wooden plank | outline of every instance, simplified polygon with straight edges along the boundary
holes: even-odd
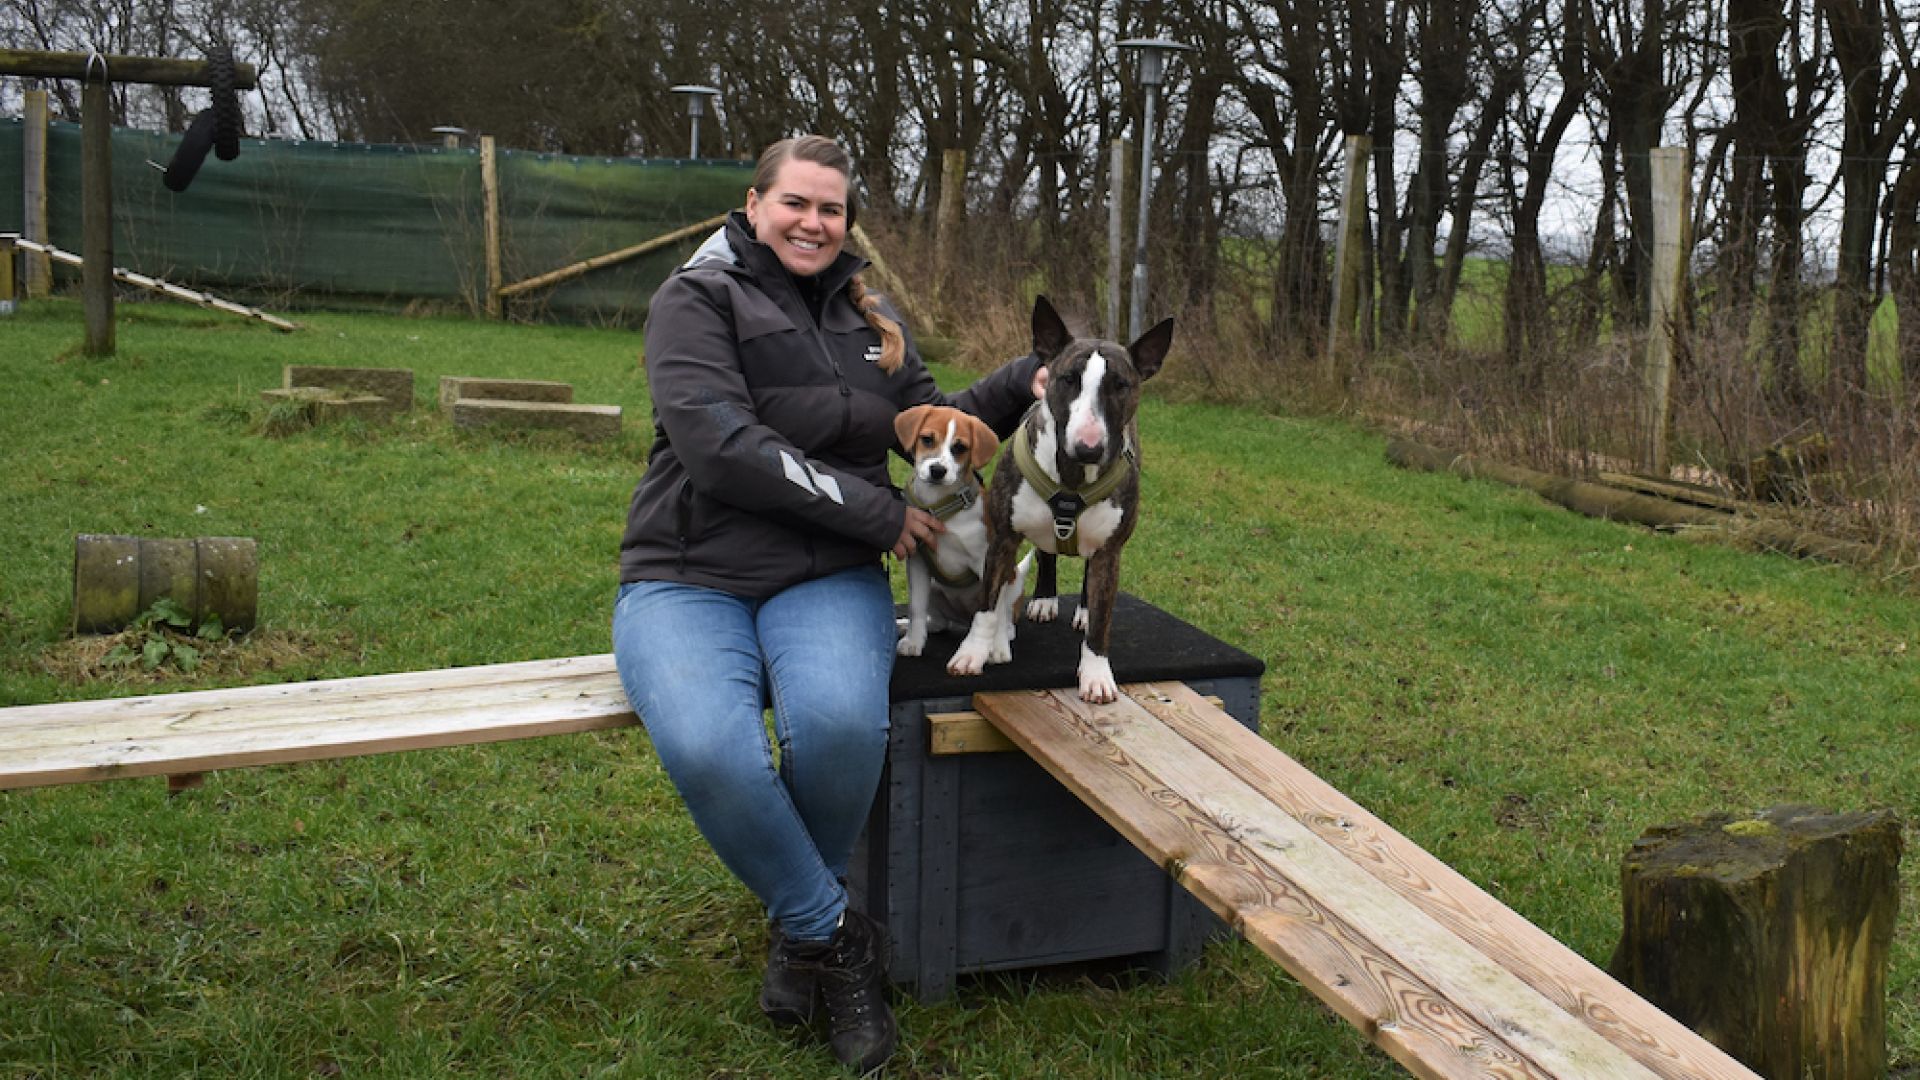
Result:
[[[232,715],[270,724],[275,716],[300,715],[313,710],[356,710],[370,716],[382,709],[402,710],[418,707],[421,694],[504,687],[565,677],[590,678],[614,676],[611,654],[590,656],[290,683],[27,706],[0,709],[0,740],[16,729],[38,732],[38,738],[52,738],[51,732],[67,726],[103,726],[127,731],[158,730],[194,719]]]
[[[1661,1076],[1751,1078],[1753,1074],[1735,1060],[1611,978],[1605,972],[1491,896],[1253,732],[1212,715],[1205,701],[1184,684],[1168,682],[1127,687],[1132,698],[1193,746],[1200,749],[1370,875],[1588,1025]]]
[[[931,713],[927,715],[929,730],[929,753],[936,757],[961,754],[992,753],[1018,750],[1017,746],[989,721],[977,712]]]
[[[1019,747],[978,711],[967,710],[926,714],[929,727],[929,754],[936,757],[953,755],[1018,751]],[[1222,707],[1224,701],[1216,696],[1206,696],[1202,700],[1216,708]]]
[[[201,709],[159,712],[94,722],[83,716],[60,721],[11,723],[0,718],[0,756],[75,752],[105,743],[140,743],[159,755],[171,752],[166,748],[219,740],[273,740],[304,731],[352,732],[352,738],[377,737],[384,731],[408,731],[442,713],[469,713],[481,718],[491,710],[507,711],[573,695],[602,696],[618,688],[616,676],[576,676],[517,681],[500,687],[462,688],[364,696],[328,694],[271,701],[254,708],[225,703]]]
[[[1501,1032],[1510,1047],[1554,1076],[1650,1077],[1654,1075],[1614,1045],[1400,894],[1384,888],[1342,849],[1324,840],[1209,755],[1197,748],[1130,697],[1104,709],[1084,705],[1071,691],[1046,695],[1056,717],[1071,716],[1082,732],[1111,742],[1192,804],[1230,829],[1253,855],[1312,894],[1351,923],[1378,950],[1393,956],[1486,1030]],[[1232,718],[1203,705],[1207,717],[1240,727]],[[1144,697],[1145,688],[1130,688]]]
[[[323,681],[0,709],[0,789],[207,770],[476,743],[623,726],[634,723],[609,655]]]
[[[1087,710],[1066,692],[977,694],[976,707],[1101,816],[1341,1015],[1417,1075],[1425,1077],[1546,1077],[1552,1075],[1465,1013],[1414,970],[1383,949],[1300,881],[1278,870],[1242,838],[1240,826],[1202,808],[1155,774],[1152,765],[1135,757],[1090,722]],[[1149,713],[1125,701],[1104,708],[1127,723],[1159,726]]]

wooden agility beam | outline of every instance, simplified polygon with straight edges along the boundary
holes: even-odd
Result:
[[[299,325],[262,311],[221,298],[210,293],[189,289],[167,281],[131,271],[121,267],[112,267],[112,276],[114,280],[199,306],[257,320],[283,332],[299,330]],[[54,261],[84,269],[85,261],[83,257],[47,244],[43,244],[4,233],[4,238],[24,250],[47,255]]]
[[[581,276],[594,270],[638,257],[692,236],[704,230],[718,227],[725,222],[728,215],[724,213],[633,246],[593,257],[555,270],[503,286],[497,290],[497,295],[503,299],[560,283]]]
[[[112,276],[104,271],[112,265],[112,214],[110,82],[213,87],[216,73],[211,62],[106,54],[0,48],[0,74],[82,80],[82,144],[83,270],[82,291],[86,328],[83,350],[88,356],[110,356],[115,352]],[[232,88],[238,90],[257,88],[257,72],[253,64],[231,64]]]
[[[87,80],[100,73],[104,64],[104,77],[112,81],[175,86],[211,86],[212,75],[208,61],[77,52],[61,52],[0,48],[0,74],[9,75]],[[257,89],[257,69],[250,63],[234,62],[233,67],[233,85],[236,90]]]

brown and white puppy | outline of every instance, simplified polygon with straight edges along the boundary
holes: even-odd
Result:
[[[940,516],[945,526],[935,545],[923,546],[908,558],[909,614],[896,650],[902,656],[922,656],[928,633],[968,628],[985,592],[980,574],[987,549],[987,534],[979,473],[998,451],[1000,441],[990,428],[972,415],[948,406],[920,405],[901,412],[895,420],[896,435],[914,470],[905,492],[910,504]],[[1015,593],[1023,586],[1024,566],[1016,579]],[[1012,637],[1010,622],[1005,635]]]
[[[1045,297],[1039,297],[1032,312],[1033,349],[1048,367],[1046,392],[1010,440],[1014,450],[995,472],[986,500],[988,550],[981,574],[993,595],[982,599],[966,638],[947,665],[950,675],[979,674],[986,665],[1012,658],[1004,637],[1021,587],[1015,576],[1016,556],[1023,539],[1040,551],[1039,585],[1028,615],[1045,620],[1056,612],[1053,559],[1061,553],[1089,558],[1076,627],[1086,632],[1077,671],[1080,697],[1095,704],[1114,701],[1119,694],[1108,657],[1112,613],[1118,593],[1120,551],[1138,522],[1139,506],[1137,407],[1142,383],[1159,371],[1172,342],[1173,319],[1163,320],[1127,347],[1103,339],[1074,337]]]

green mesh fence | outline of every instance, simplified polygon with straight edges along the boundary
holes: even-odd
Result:
[[[229,163],[210,155],[186,192],[170,192],[149,162],[167,163],[181,137],[117,128],[113,134],[115,262],[122,267],[227,296],[280,307],[437,305],[482,310],[485,279],[485,232],[480,156],[477,150],[322,142],[243,140],[241,156]],[[509,284],[600,254],[635,245],[741,205],[752,165],[734,162],[583,158],[502,150],[498,152],[503,283]],[[630,324],[640,322],[653,289],[704,238],[699,235],[659,251],[508,300],[508,312],[519,317]],[[56,121],[48,131],[48,223],[53,245],[78,253],[81,247],[80,126]],[[0,233],[22,230],[23,122],[0,119]],[[77,271],[56,266],[56,282],[77,280]]]

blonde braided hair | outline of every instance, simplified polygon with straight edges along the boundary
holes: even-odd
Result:
[[[846,211],[847,227],[851,231],[857,212],[853,182],[852,159],[845,149],[832,139],[817,135],[803,135],[780,140],[768,146],[758,160],[752,186],[757,191],[768,191],[778,178],[779,171],[788,160],[799,160],[833,169],[849,179]],[[861,275],[855,274],[848,286],[849,298],[881,339],[882,349],[877,365],[883,373],[890,375],[899,369],[904,360],[905,338],[901,325],[880,312],[880,297],[869,292]]]
[[[868,292],[861,275],[855,274],[848,285],[849,297],[881,339],[883,349],[876,365],[889,376],[899,369],[903,361],[905,345],[904,334],[899,324],[881,313],[879,297]]]

